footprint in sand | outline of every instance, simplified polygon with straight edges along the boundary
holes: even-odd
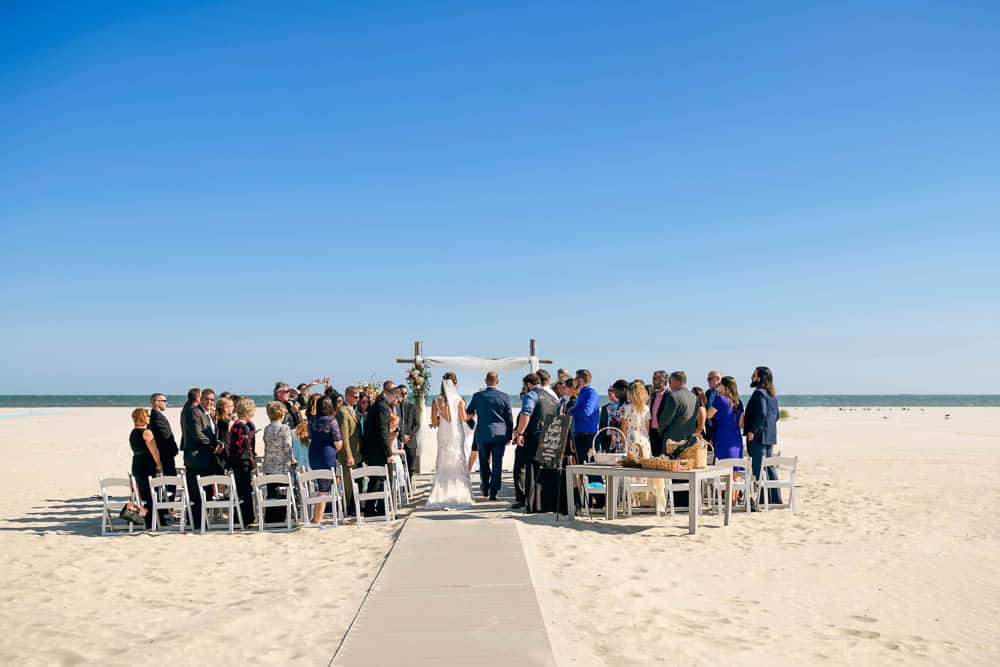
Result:
[[[861,615],[852,615],[851,618],[855,620],[867,623],[876,623],[877,619],[872,617]]]
[[[868,639],[877,639],[881,637],[881,633],[874,631],[862,630],[850,628],[842,628],[840,633],[853,637]]]

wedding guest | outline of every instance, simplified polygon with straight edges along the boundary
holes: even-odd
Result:
[[[601,432],[597,444],[598,451],[607,451],[610,443],[610,436],[608,432],[603,430],[609,426],[609,409],[616,400],[616,396],[612,385],[607,386],[607,402],[600,409],[598,425],[598,431]]]
[[[557,371],[557,378],[559,382],[564,383],[572,377],[565,369],[559,368]]]
[[[391,425],[392,407],[398,400],[398,393],[394,388],[379,395],[368,410],[365,419],[362,442],[362,457],[366,465],[379,466],[387,466],[388,474],[392,474],[393,467],[391,435]],[[387,510],[382,500],[370,500],[365,503],[365,516],[383,515]],[[373,478],[368,481],[368,492],[377,492],[383,490],[385,481],[381,478]]]
[[[661,456],[664,452],[664,438],[660,435],[658,417],[663,399],[668,392],[667,385],[667,373],[663,370],[658,370],[653,373],[652,380],[653,391],[650,395],[651,422],[650,429],[650,435],[651,453],[653,457]]]
[[[586,460],[592,445],[593,438],[598,428],[600,405],[600,401],[597,391],[591,386],[592,374],[588,369],[579,369],[576,375],[576,384],[578,388],[577,400],[569,412],[574,419],[573,451],[578,462],[582,462]]]
[[[414,403],[408,400],[409,388],[402,384],[399,388],[400,396],[400,411],[401,421],[399,430],[401,443],[405,451],[408,469],[408,474],[411,480],[416,472],[417,446],[417,436],[420,426],[418,422],[417,407]]]
[[[651,413],[648,405],[649,395],[644,384],[641,380],[635,380],[627,386],[627,398],[622,413],[623,429],[626,434],[626,440],[632,455],[641,458],[649,458],[651,454],[651,442],[649,436],[650,431]],[[646,483],[651,490],[649,494],[652,498],[658,514],[664,512],[666,507],[666,500],[664,490],[664,481],[660,479],[648,479]]]
[[[697,386],[691,389],[697,400],[697,414],[696,429],[695,433],[707,439],[705,430],[707,419],[707,404],[705,390]]]
[[[274,398],[283,404],[286,409],[285,422],[291,430],[293,441],[293,453],[296,461],[308,461],[308,450],[300,438],[299,433],[299,426],[304,419],[299,409],[298,402],[292,399],[293,391],[286,383],[278,381],[275,385],[273,393]]]
[[[721,370],[713,369],[708,372],[706,381],[708,385],[706,392],[706,407],[710,407],[714,404],[715,398],[718,394],[722,376]],[[710,442],[714,440],[714,425],[713,421],[710,417],[706,423],[706,437]]]
[[[629,383],[620,378],[612,385],[611,395],[615,399],[607,405],[607,425],[614,430],[606,432],[609,437],[605,441],[605,451],[615,453],[625,453],[625,442],[622,436],[623,426],[623,414],[627,399]]]
[[[206,388],[201,391],[200,403],[203,410],[208,417],[207,424],[216,436],[216,446],[214,450],[212,459],[213,467],[210,474],[220,474],[224,472],[225,465],[223,459],[224,455],[224,448],[222,443],[218,438],[218,427],[215,420],[216,408],[215,404],[216,400],[216,396],[214,390]]]
[[[539,399],[538,393],[539,379],[536,373],[530,373],[522,378],[522,402],[516,425],[512,432],[512,441],[515,446],[513,469],[513,477],[515,496],[515,503],[511,505],[511,509],[521,509],[525,507],[527,493],[533,480],[531,465],[537,450],[538,442],[534,432],[526,438],[525,434],[535,407]]]
[[[355,488],[351,474],[351,470],[361,465],[362,461],[361,447],[362,443],[362,435],[360,417],[357,408],[360,396],[360,390],[354,386],[348,386],[344,392],[344,404],[336,412],[337,421],[341,434],[343,444],[338,453],[338,460],[342,468],[345,488],[345,502],[348,507],[352,507]]]
[[[177,475],[175,459],[179,449],[170,424],[163,411],[167,406],[167,398],[165,394],[155,393],[150,396],[150,421],[149,428],[152,432],[155,440],[164,476],[173,476]],[[159,523],[167,526],[171,522],[170,514],[167,510],[162,510]],[[176,490],[174,486],[167,486],[165,490],[168,501],[172,501]]]
[[[147,530],[151,527],[152,517],[152,497],[148,478],[162,474],[162,466],[160,456],[153,433],[149,428],[150,413],[145,408],[136,408],[131,414],[134,427],[130,434],[129,441],[132,454],[132,461],[131,470],[137,486],[141,502],[147,511],[144,518]]]
[[[686,374],[682,371],[674,371],[669,375],[668,384],[670,391],[664,396],[658,415],[658,429],[663,439],[678,442],[684,442],[695,433],[697,422],[697,401],[693,394],[686,388]]]
[[[297,464],[292,451],[292,436],[290,428],[284,422],[284,418],[287,411],[284,405],[277,401],[272,401],[267,404],[266,409],[270,423],[264,429],[262,438],[264,443],[263,474],[278,474],[293,473]],[[270,507],[265,509],[263,520],[268,523],[274,523],[286,520],[285,507]],[[271,483],[266,485],[266,498],[277,498],[282,493],[281,489],[288,489],[284,485]],[[285,493],[291,492],[290,488]]]
[[[657,417],[659,434],[664,444],[664,453],[667,453],[668,445],[667,441],[680,442],[685,442],[696,432],[697,424],[697,399],[686,387],[686,375],[684,371],[673,371],[668,377],[668,391],[664,396]],[[688,506],[688,491],[674,491],[673,496],[675,506]]]
[[[707,418],[713,421],[715,438],[713,442],[716,459],[722,459],[743,458],[743,442],[741,432],[741,425],[743,418],[743,406],[740,400],[736,383],[733,377],[727,376],[720,379],[713,402],[707,409]]]
[[[212,420],[211,412],[204,407],[206,402],[210,405],[214,404],[214,392],[193,388],[188,393],[188,402],[182,410],[181,420],[186,486],[191,505],[194,528],[198,530],[201,526],[201,498],[197,477],[214,474],[218,471],[215,456],[219,451],[215,425]],[[211,394],[211,400],[206,401],[204,394]]]
[[[762,458],[772,456],[773,447],[777,442],[777,423],[779,416],[779,409],[771,371],[768,367],[760,366],[753,371],[751,382],[754,392],[748,402],[744,422],[744,429],[747,439],[747,445],[752,461],[754,479],[761,479]],[[778,504],[782,502],[780,489],[769,489],[768,503]],[[766,470],[767,479],[777,480],[777,472],[769,465]],[[762,502],[763,494],[756,501]]]
[[[232,421],[229,430],[228,465],[235,479],[236,489],[244,525],[248,527],[255,521],[255,514],[251,481],[253,472],[256,468],[255,435],[251,425],[255,412],[255,402],[249,398],[241,398],[235,407],[236,419]]]
[[[299,383],[296,388],[297,394],[296,399],[300,411],[305,411],[308,403],[309,395],[309,391],[313,385],[309,383]]]
[[[540,389],[547,392],[550,396],[558,401],[559,397],[555,391],[550,385],[550,375],[548,371],[544,369],[539,369],[536,373],[539,379],[539,385]]]
[[[308,457],[310,468],[314,470],[321,470],[326,469],[337,470],[337,455],[343,444],[341,432],[336,418],[333,403],[328,397],[322,396],[316,405],[317,415],[309,417],[308,427],[310,444],[308,450]],[[313,510],[313,523],[321,523],[324,510],[324,505],[316,504]],[[330,480],[317,480],[317,487],[320,492],[329,493],[332,488]]]
[[[559,383],[560,391],[560,408],[561,412],[566,413],[575,404],[577,396],[577,390],[575,380],[570,377]]]
[[[191,387],[187,393],[187,400],[181,410],[181,431],[182,429],[180,448],[182,450],[186,450],[185,441],[185,419],[189,416],[191,411],[199,404],[200,399],[201,389],[197,387]]]
[[[220,469],[225,468],[228,464],[229,435],[229,431],[233,416],[235,405],[231,398],[220,396],[216,403],[215,419],[218,433],[218,440],[222,450],[221,454],[217,457]]]
[[[292,437],[291,430],[285,422],[285,416],[288,411],[280,401],[272,401],[267,404],[266,409],[270,422],[263,432],[262,436],[264,445],[263,474],[290,473],[298,463],[292,452]]]

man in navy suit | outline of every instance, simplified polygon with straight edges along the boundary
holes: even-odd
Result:
[[[497,373],[490,371],[485,378],[486,388],[474,394],[465,412],[471,417],[478,417],[474,436],[479,455],[481,486],[481,495],[488,495],[490,500],[495,500],[501,487],[502,475],[502,460],[506,446],[511,440],[513,428],[513,418],[511,404],[507,394],[497,389],[498,379]]]

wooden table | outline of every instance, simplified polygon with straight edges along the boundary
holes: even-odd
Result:
[[[579,475],[594,475],[606,478],[606,517],[614,520],[616,511],[616,480],[630,478],[670,479],[689,483],[689,534],[696,534],[697,522],[701,504],[701,482],[706,479],[724,477],[726,482],[724,518],[724,525],[729,525],[732,507],[733,473],[732,465],[715,466],[685,471],[670,471],[642,468],[629,468],[616,465],[570,465],[566,466],[566,483],[568,518],[572,521],[575,517],[575,504],[573,500],[573,487],[575,478]]]

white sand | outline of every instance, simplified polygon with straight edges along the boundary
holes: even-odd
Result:
[[[105,664],[240,664],[245,663],[327,665],[356,611],[389,547],[395,527],[350,525],[328,530],[301,530],[288,534],[129,535],[102,538],[99,534],[98,476],[124,476],[130,468],[130,408],[90,408],[86,409],[0,410],[0,457],[6,463],[0,509],[0,665]],[[3,417],[26,412],[59,413],[35,417]],[[178,435],[178,409],[167,411]]]
[[[771,664],[1000,663],[1000,520],[1000,409],[933,409],[895,410],[798,409],[780,428],[782,452],[800,457],[799,513],[735,514],[729,529],[709,515],[695,537],[686,535],[687,516],[566,523],[550,516],[512,517],[518,524],[556,658],[565,665],[718,664],[766,660]],[[229,665],[243,662],[327,664],[390,545],[393,530],[380,526],[274,534],[144,535],[100,538],[95,498],[98,475],[122,475],[129,469],[129,409],[0,410],[0,454],[7,465],[0,507],[0,664],[137,664],[141,661]],[[55,415],[3,418],[24,411]]]
[[[734,516],[729,528],[721,528],[721,519],[709,515],[696,537],[686,535],[687,515],[664,520],[645,516],[608,523],[577,521],[571,529],[547,516],[532,517],[521,523],[521,535],[553,647],[560,664],[649,664],[659,658],[670,664],[881,664],[910,663],[983,665],[1000,663],[1000,408],[848,411],[812,408],[792,410],[794,418],[779,425],[781,451],[799,457],[799,511]]]

